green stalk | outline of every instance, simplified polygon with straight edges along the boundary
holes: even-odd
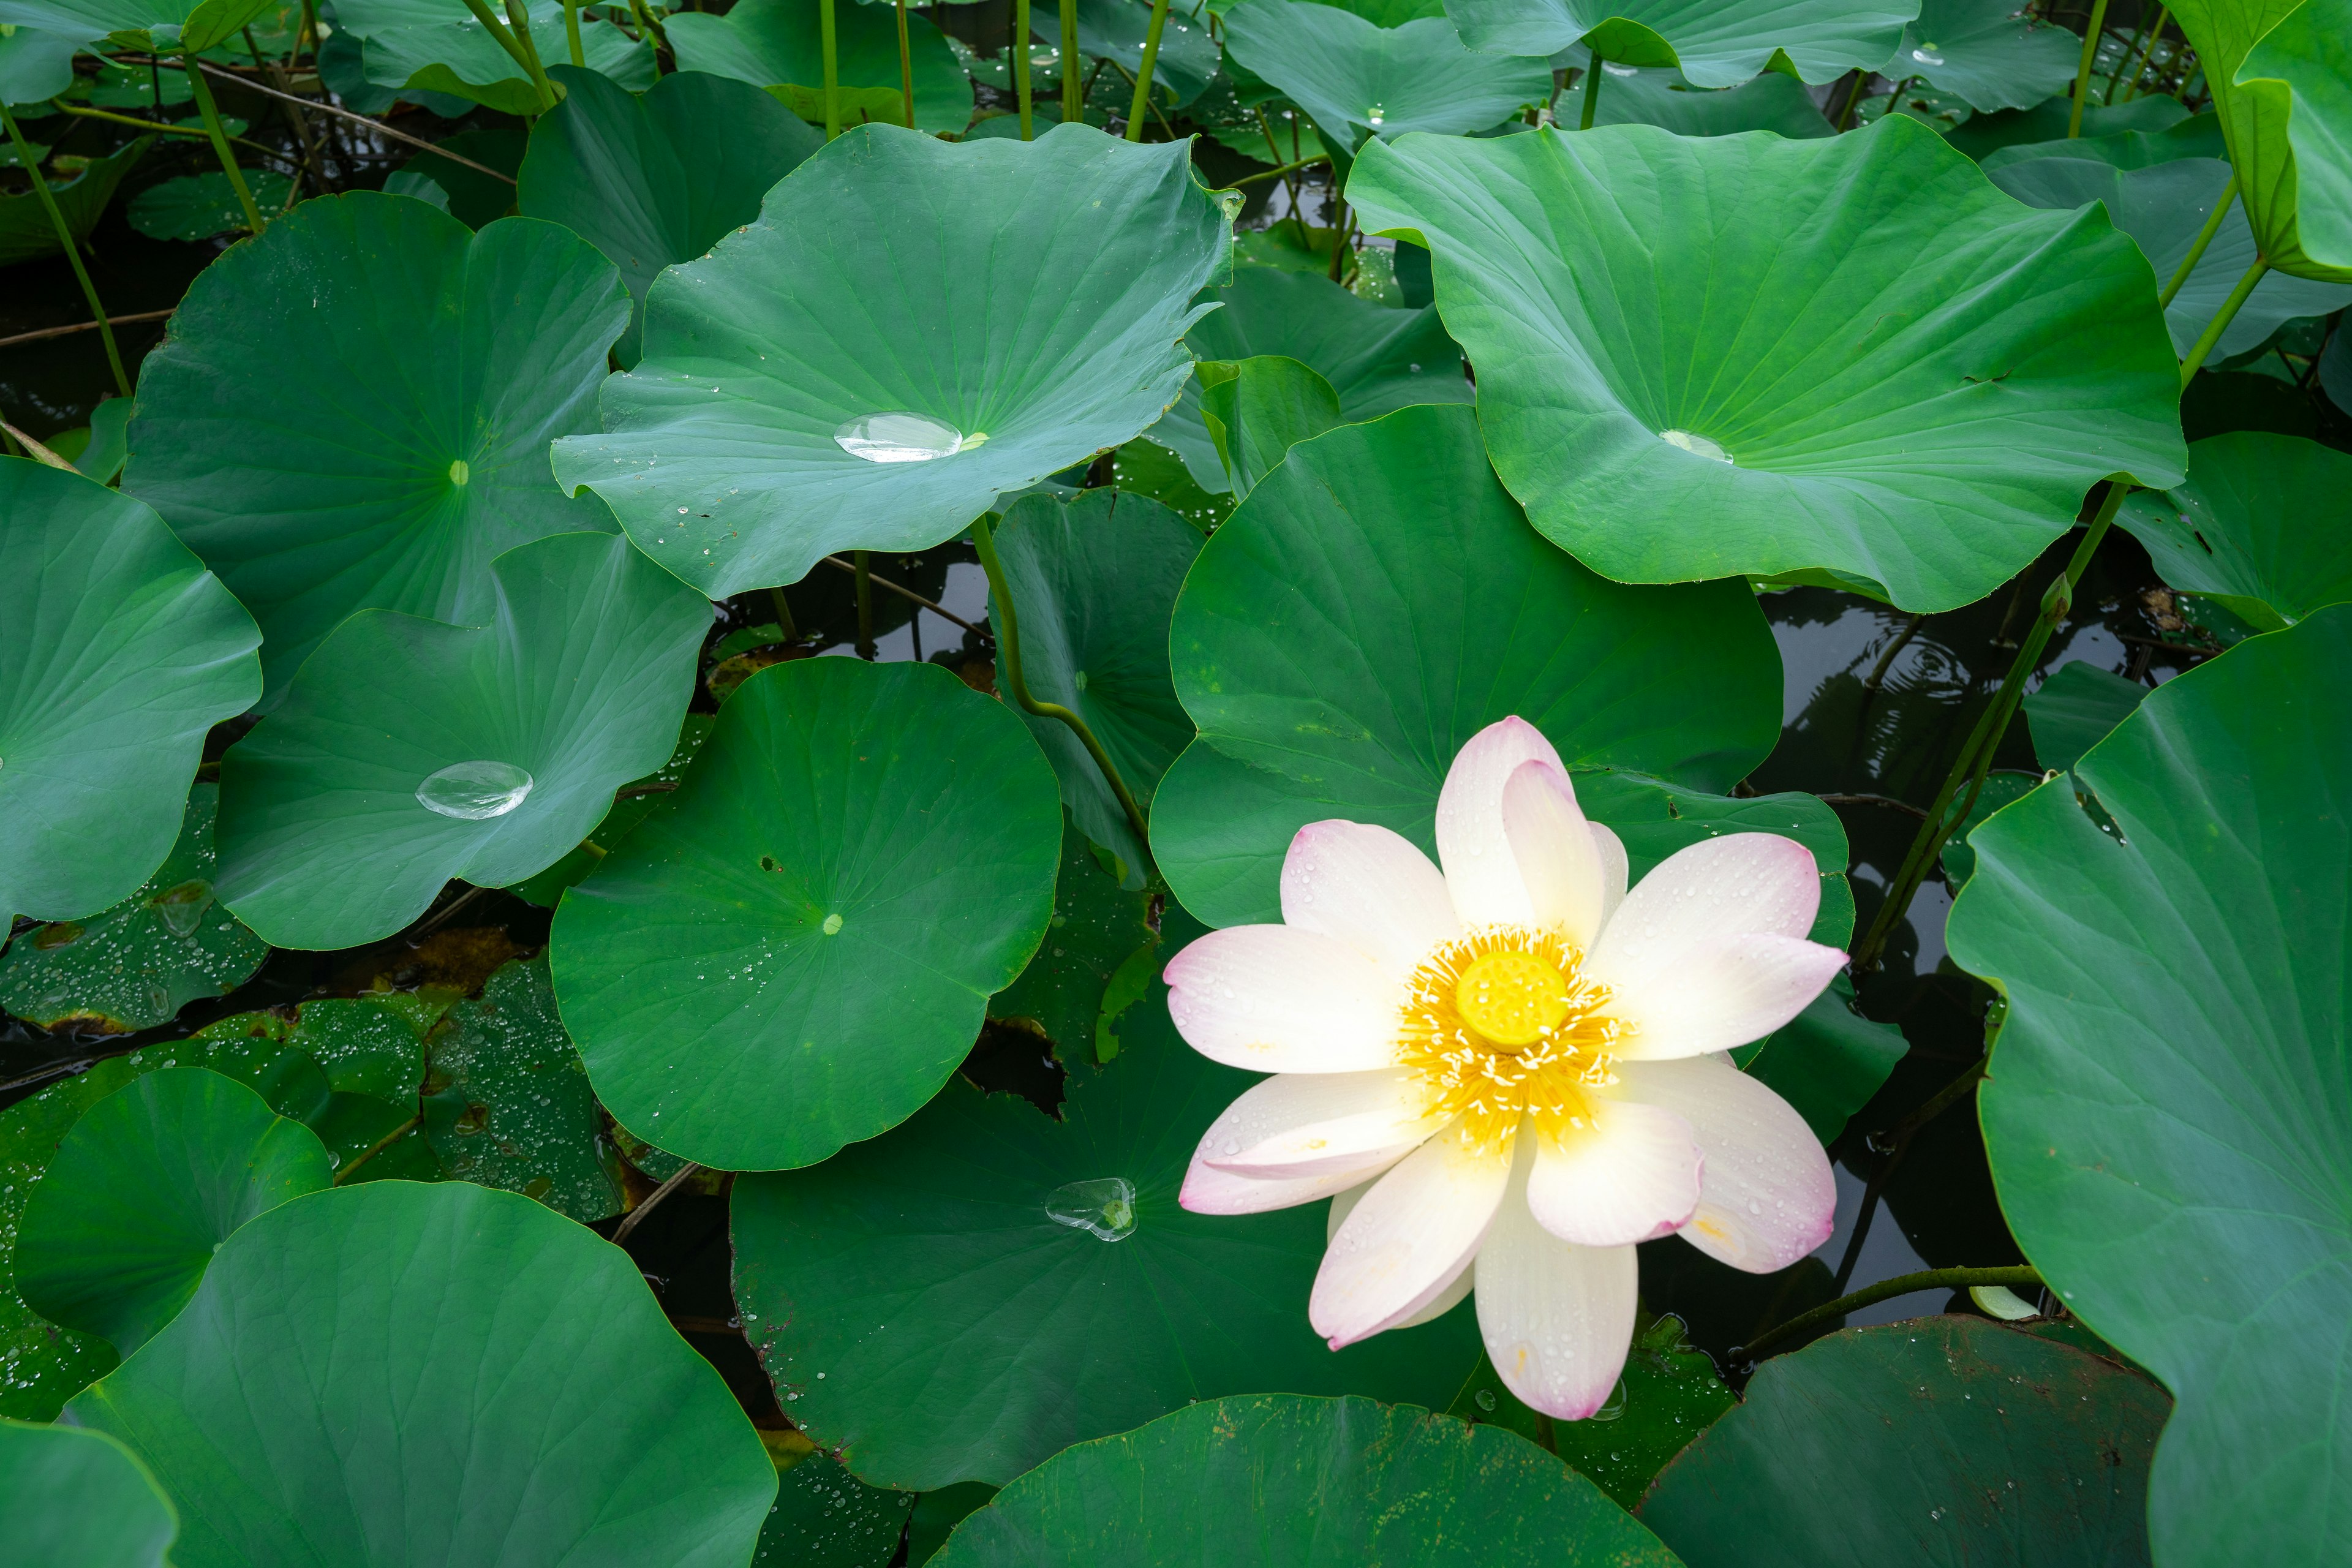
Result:
[[[2072,607],[2074,592],[2131,487],[2126,477],[2110,477],[2107,492],[2064,570],[2045,593],[2035,625],[2020,647],[2001,686],[1957,755],[1867,931],[1853,949],[1853,966],[1858,973],[1874,966],[1892,931],[1935,863],[1946,840],[1973,805],[2010,721],[2022,700],[2024,687],[2055,628]],[[1957,814],[1950,809],[1964,784],[1969,789],[1968,806]]]
[[[521,47],[523,63],[528,76],[541,94],[542,111],[552,109],[558,100],[558,96],[537,51],[535,40],[529,25],[528,0],[505,0],[511,27]]]
[[[2079,139],[2086,104],[2088,85],[2097,44],[2104,35],[2104,18],[2108,0],[2095,0],[2089,26],[2084,37],[2075,81],[2068,139]]]
[[[2145,15],[2109,79],[2107,100],[2109,106],[2116,104],[2123,73],[2142,53],[2144,44],[2151,53],[2155,38],[2160,34],[2168,15],[2168,6],[2160,5],[2155,16],[2155,30],[2150,33]],[[2136,68],[2133,71],[2134,86],[2137,86],[2138,71]]]
[[[774,586],[769,590],[772,606],[776,614],[781,636],[784,642],[797,644],[801,638],[782,586]]]
[[[1066,123],[1080,123],[1084,121],[1083,103],[1084,85],[1079,81],[1076,10],[1076,0],[1060,0],[1060,49],[1059,68],[1062,74],[1063,118]]]
[[[990,616],[998,647],[1000,683],[1022,710],[1038,717],[1055,719],[1070,728],[1088,752],[1122,808],[1139,844],[1149,853],[1150,840],[1146,822],[1126,784],[1090,728],[1077,713],[1061,704],[1037,701],[1030,693],[1022,676],[1016,616],[987,515],[971,524],[971,537],[990,585]]]
[[[902,73],[902,105],[905,125],[911,130],[915,128],[915,107],[907,0],[898,0],[897,8],[898,38]]]
[[[1021,138],[1024,142],[1033,140],[1033,100],[1030,55],[1030,0],[1014,0],[1013,14],[1014,50],[1013,63]]]
[[[2030,1265],[1987,1268],[1957,1268],[1927,1270],[1887,1279],[1809,1310],[1767,1331],[1743,1349],[1743,1357],[1752,1363],[1758,1354],[1770,1345],[1795,1335],[1814,1325],[1895,1297],[1931,1289],[1953,1289],[1992,1286],[2042,1288],[2045,1281]]]
[[[1580,118],[1580,130],[1590,130],[1594,126],[1600,82],[1602,73],[1602,64],[1596,53],[1589,57]]]
[[[489,8],[484,0],[463,0],[472,16],[536,85],[541,79],[532,68],[532,58],[527,54],[506,25]]]
[[[564,15],[567,47],[571,64],[577,68],[584,68],[585,64],[580,18],[580,0],[564,0]]]
[[[821,41],[825,120],[824,132],[828,141],[838,136],[842,131],[840,104],[835,0],[820,0]]]
[[[860,658],[871,660],[877,657],[873,629],[869,552],[864,550],[853,552],[854,575],[857,628],[856,650]]]
[[[2181,384],[2184,391],[2253,289],[2270,268],[2267,259],[2258,256],[2196,342],[2181,366]]]
[[[2147,37],[2144,53],[2138,68],[2135,68],[2132,81],[2124,96],[2124,102],[2138,97],[2142,89],[2141,74],[2152,63],[2154,47],[2161,41],[2162,34],[2168,22],[2168,5],[2159,5],[2154,27]],[[2111,90],[2110,103],[2115,102]]]
[[[1126,141],[1141,142],[1146,113],[1151,109],[1150,95],[1158,54],[1169,9],[1169,0],[1154,0],[1150,17],[1145,42],[1136,79],[1136,90],[1125,133]]]
[[[340,1184],[395,1142],[414,1131],[421,1125],[421,1112],[402,1123],[338,1170],[333,1178],[334,1184]]]
[[[244,212],[249,230],[257,236],[267,226],[234,158],[214,97],[199,62],[192,56],[183,54],[183,67],[219,162]]]
[[[2237,198],[2238,187],[2233,171],[2210,214],[2189,251],[2159,296],[2159,310],[2168,308],[2204,254]]]

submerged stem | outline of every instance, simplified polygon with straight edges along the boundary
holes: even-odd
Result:
[[[120,395],[128,397],[133,392],[106,311],[83,261],[75,238],[14,115],[0,101],[0,120],[24,169],[61,245],[89,305]]]
[[[249,230],[257,236],[267,225],[236,163],[212,91],[203,71],[191,66],[183,67],[218,160],[245,214]]]
[[[1125,133],[1126,141],[1141,142],[1145,115],[1150,107],[1150,92],[1157,58],[1169,9],[1169,0],[1153,0],[1143,48],[1136,79],[1136,90]]]
[[[2267,258],[2258,256],[2204,330],[2181,364],[2181,387],[2185,391],[2240,310],[2269,268]]]
[[[2042,1288],[2044,1280],[2031,1265],[1987,1268],[1955,1268],[1927,1270],[1886,1279],[1806,1311],[1760,1335],[1743,1349],[1744,1358],[1751,1362],[1769,1346],[1823,1321],[1895,1297],[1930,1289],[1951,1289],[1989,1286]]]
[[[2159,296],[2159,310],[2168,308],[2207,250],[2239,195],[2234,170],[2226,182],[2213,209],[2184,258]]]
[[[2079,139],[2086,105],[2089,80],[2098,42],[2104,35],[2104,20],[2108,0],[2095,0],[2079,61],[2067,140]]]

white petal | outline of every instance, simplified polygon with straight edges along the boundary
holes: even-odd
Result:
[[[1792,839],[1773,834],[1742,833],[1701,841],[1670,856],[1633,888],[1606,925],[1588,961],[1594,976],[1612,984],[1632,984],[1675,967],[1690,948],[1717,937],[1760,932],[1801,939],[1811,931],[1820,900],[1820,876],[1811,852]]]
[[[1266,1072],[1340,1072],[1375,1069],[1394,1065],[1402,985],[1370,959],[1330,937],[1284,926],[1255,925],[1215,931],[1192,942],[1165,967],[1171,1017],[1187,1042],[1209,1058],[1249,1070]]]
[[[1340,1226],[1325,1255],[1310,1296],[1309,1321],[1336,1350],[1412,1316],[1439,1298],[1477,1250],[1508,1180],[1509,1161],[1493,1152],[1475,1152],[1450,1131],[1426,1142],[1378,1181]]]
[[[1566,776],[1554,747],[1532,724],[1512,716],[1486,728],[1465,745],[1451,766],[1438,803],[1434,827],[1441,862],[1456,914],[1464,925],[1531,922],[1533,911],[1511,850],[1503,820],[1502,801],[1506,783],[1516,768],[1529,761],[1541,762]]]
[[[1816,1250],[1832,1234],[1836,1189],[1827,1155],[1800,1114],[1769,1089],[1717,1056],[1667,1062],[1620,1063],[1621,1091],[1681,1114],[1689,1123],[1706,1160],[1699,1203],[1682,1236],[1698,1248],[1733,1267],[1758,1273],[1775,1271]]]
[[[1430,1100],[1415,1074],[1391,1069],[1359,1073],[1277,1075],[1250,1089],[1215,1121],[1194,1157],[1232,1173],[1258,1179],[1293,1179],[1385,1168],[1432,1135],[1444,1123],[1443,1115],[1431,1115]]]
[[[1607,825],[1588,821],[1588,826],[1594,838],[1601,882],[1602,898],[1601,919],[1603,928],[1624,900],[1629,884],[1629,859],[1622,839]]]
[[[1524,1199],[1534,1154],[1524,1152],[1476,1263],[1476,1310],[1487,1353],[1507,1388],[1530,1407],[1559,1419],[1583,1419],[1607,1401],[1617,1384],[1630,1343],[1639,1299],[1637,1254],[1633,1247],[1580,1247],[1560,1240],[1538,1224]]]
[[[1379,1175],[1379,1169],[1297,1179],[1264,1180],[1236,1175],[1205,1164],[1196,1158],[1185,1177],[1180,1194],[1180,1205],[1191,1212],[1213,1215],[1242,1215],[1269,1212],[1323,1199]]]
[[[1594,1115],[1591,1125],[1566,1130],[1559,1141],[1538,1135],[1533,1170],[1528,1184],[1528,1205],[1538,1224],[1560,1239],[1592,1247],[1625,1246],[1670,1235],[1689,1221],[1701,1193],[1701,1156],[1689,1122],[1675,1112],[1635,1100],[1591,1097]]]
[[[1636,984],[1613,983],[1609,1012],[1635,1028],[1619,1046],[1621,1059],[1667,1060],[1726,1050],[1766,1037],[1791,1020],[1822,992],[1847,960],[1843,951],[1802,940],[1775,935],[1752,934],[1713,938],[1697,944],[1672,970],[1643,977]]]
[[[1536,924],[1559,928],[1568,943],[1589,951],[1601,928],[1605,889],[1598,844],[1577,802],[1570,781],[1553,765],[1537,760],[1517,765],[1506,781],[1501,807],[1506,837]]]
[[[1426,1305],[1412,1314],[1382,1324],[1377,1331],[1414,1327],[1438,1319],[1461,1302],[1475,1289],[1475,1258],[1465,1260],[1454,1279]],[[1336,1237],[1339,1229],[1370,1187],[1369,1183],[1333,1196],[1327,1219],[1327,1242]]]
[[[1282,911],[1287,926],[1328,935],[1367,955],[1401,978],[1411,973],[1434,946],[1458,934],[1459,928],[1443,874],[1418,847],[1389,828],[1336,819],[1307,825],[1295,836],[1286,858],[1281,879]]]

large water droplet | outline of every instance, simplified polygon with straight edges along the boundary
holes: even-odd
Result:
[[[523,803],[535,784],[531,773],[507,762],[475,760],[451,764],[425,777],[415,792],[419,803],[436,814],[459,820],[480,820],[504,816]]]
[[[1376,132],[1384,126],[1384,106],[1375,103],[1369,108],[1366,124]]]
[[[864,416],[841,425],[833,437],[845,451],[865,460],[880,463],[921,462],[950,457],[969,446],[977,445],[982,437],[967,438],[955,426],[924,415],[904,411]]]
[[[1110,1177],[1066,1184],[1049,1194],[1045,1205],[1047,1215],[1058,1224],[1086,1230],[1106,1241],[1118,1241],[1132,1234],[1136,1226],[1134,1186],[1125,1177]]]
[[[1734,462],[1732,457],[1725,447],[1709,437],[1679,429],[1669,429],[1660,433],[1660,438],[1668,444],[1689,453],[1727,464]]]
[[[1919,47],[1916,47],[1911,53],[1911,58],[1917,63],[1932,67],[1944,65],[1945,58],[1933,44]]]
[[[1631,78],[1638,75],[1638,68],[1603,60],[1602,67],[1605,73],[1612,76],[1622,78]]]
[[[212,902],[213,891],[209,882],[197,879],[182,883],[154,896],[148,902],[170,934],[183,939],[192,936],[198,928],[205,911]]]

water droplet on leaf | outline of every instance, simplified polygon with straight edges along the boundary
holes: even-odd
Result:
[[[955,426],[924,415],[906,411],[863,416],[841,425],[835,433],[835,443],[850,455],[876,463],[922,462],[952,456],[969,445],[977,445],[980,437],[967,439]]]
[[[448,765],[427,776],[417,788],[416,799],[428,809],[446,817],[463,820],[482,820],[503,816],[522,804],[533,788],[535,781],[528,771],[509,763],[492,760],[474,760]]]
[[[1086,1230],[1106,1241],[1118,1241],[1132,1234],[1136,1227],[1135,1192],[1131,1183],[1120,1176],[1069,1183],[1056,1189],[1046,1198],[1046,1215],[1057,1224]]]

